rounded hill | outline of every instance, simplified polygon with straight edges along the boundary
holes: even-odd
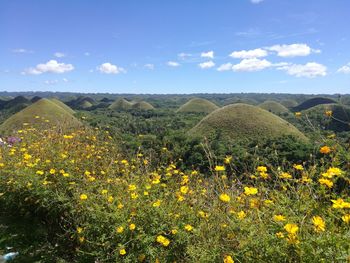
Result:
[[[208,138],[219,135],[226,139],[241,140],[255,140],[265,138],[277,138],[286,135],[291,135],[301,140],[307,140],[307,138],[295,127],[291,124],[277,116],[267,111],[252,105],[238,103],[226,106],[213,112],[201,120],[194,128],[190,130],[189,134],[194,136],[207,137]]]
[[[177,111],[177,112],[188,113],[210,113],[214,111],[219,108],[219,107],[210,101],[209,101],[205,99],[197,98],[193,98],[180,107]]]
[[[315,97],[317,98],[312,98],[307,100],[303,102],[297,106],[293,108],[293,111],[300,111],[308,109],[321,104],[327,104],[338,103],[334,100],[329,98],[319,97]]]
[[[278,115],[281,114],[288,113],[289,111],[286,107],[279,103],[275,101],[268,100],[260,104],[259,107],[263,109]]]
[[[143,101],[139,101],[141,102],[137,102],[132,105],[133,110],[134,109],[141,110],[153,110],[154,108],[150,103]]]
[[[310,120],[313,124],[318,126],[322,129],[331,130],[338,132],[346,131],[350,131],[350,107],[338,104],[321,104],[323,105],[318,105],[302,112],[303,115],[307,115]]]
[[[39,128],[50,126],[54,125],[63,128],[67,128],[78,127],[82,126],[81,122],[78,120],[71,114],[53,102],[47,99],[42,99],[27,107],[8,118],[0,127],[0,132],[5,133],[10,133],[14,131],[22,128],[26,125],[32,125]]]
[[[298,104],[298,102],[294,100],[290,99],[285,99],[287,100],[283,100],[279,103],[282,105],[287,108],[292,108],[297,106]]]
[[[61,101],[55,98],[50,98],[50,101],[54,103],[67,111],[68,113],[73,114],[75,113],[75,111],[67,105]]]
[[[126,100],[127,99],[121,98],[119,99],[118,99],[109,106],[108,108],[114,110],[128,110],[132,108],[133,104]]]

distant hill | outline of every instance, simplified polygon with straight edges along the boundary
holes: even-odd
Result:
[[[29,106],[17,113],[8,118],[0,127],[0,133],[10,133],[16,130],[24,128],[24,123],[40,128],[54,125],[65,128],[72,127],[77,127],[82,125],[80,121],[78,120],[71,114],[66,110],[59,106],[55,103],[47,99],[42,99]]]
[[[27,106],[28,105],[32,102],[23,96],[18,96],[12,99],[7,101],[3,101],[1,105],[0,106],[1,107],[0,109],[9,109],[15,107],[17,107],[21,105]]]
[[[307,115],[310,121],[321,129],[330,130],[338,132],[346,131],[350,131],[350,107],[338,104],[321,104],[323,105],[318,105],[311,108],[302,112],[302,115]],[[326,111],[332,111],[332,117],[326,116]]]
[[[219,107],[210,101],[209,101],[205,99],[197,98],[193,98],[180,107],[177,111],[177,112],[188,113],[210,113],[219,108]]]
[[[289,111],[286,107],[279,103],[275,101],[268,100],[258,105],[261,108],[278,115],[286,113],[290,112]]]
[[[132,105],[133,110],[134,109],[141,110],[153,110],[154,108],[150,103],[143,101],[139,101],[141,102],[137,102]]]
[[[286,107],[287,108],[292,108],[297,106],[298,104],[298,102],[294,100],[290,99],[285,99],[287,100],[283,100],[279,103],[282,105]]]
[[[327,98],[321,97],[315,97],[317,98],[312,98],[305,101],[300,104],[299,105],[292,108],[294,112],[295,111],[298,112],[298,111],[302,111],[313,107],[322,104],[328,104],[337,103],[335,100]]]
[[[31,103],[34,103],[41,99],[42,99],[42,98],[38,96],[34,96],[34,97],[30,99]]]
[[[255,106],[244,104],[232,104],[219,109],[211,113],[200,121],[194,128],[190,130],[189,134],[194,136],[207,137],[211,138],[219,135],[222,138],[237,140],[256,140],[266,138],[274,138],[281,137],[285,135],[291,135],[301,140],[307,140],[305,136],[295,127],[291,124],[277,116],[267,111]]]
[[[250,98],[245,98],[231,97],[233,98],[228,98],[223,101],[223,104],[226,105],[240,103],[252,105],[256,105],[259,103],[255,100]]]
[[[108,108],[114,110],[128,110],[132,108],[132,103],[122,98],[121,98],[119,99],[118,99],[109,106]]]
[[[93,106],[96,102],[93,98],[84,96],[79,96],[79,97],[68,102],[66,104],[73,109],[87,109]]]

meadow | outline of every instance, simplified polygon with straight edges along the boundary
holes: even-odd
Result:
[[[0,103],[3,121],[0,127],[3,142],[0,148],[0,184],[1,224],[8,227],[1,229],[0,250],[5,251],[5,246],[12,246],[21,252],[15,262],[292,262],[350,262],[350,129],[349,106],[340,98],[317,99],[299,95],[251,95],[244,96],[212,95],[202,96],[200,100],[184,96],[107,98],[90,96],[56,100],[44,99],[12,107],[9,98]]]

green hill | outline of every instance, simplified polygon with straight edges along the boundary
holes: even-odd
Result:
[[[50,98],[50,101],[54,103],[67,111],[68,113],[73,114],[76,112],[67,105],[61,101],[55,98]]]
[[[231,98],[226,99],[223,101],[223,105],[227,105],[239,103],[247,104],[252,105],[256,105],[259,103],[255,100],[250,98],[245,98],[233,97]]]
[[[193,98],[180,107],[177,111],[177,112],[188,113],[210,113],[214,111],[219,108],[219,107],[210,101],[209,101],[205,99],[197,98]]]
[[[338,104],[321,104],[323,105],[318,105],[302,112],[302,115],[307,115],[309,119],[313,124],[313,125],[317,126],[321,129],[331,130],[338,132],[346,131],[350,131],[350,107]],[[325,114],[328,111],[332,111],[332,117],[330,117]]]
[[[150,103],[143,101],[139,101],[141,102],[137,102],[132,105],[132,109],[143,110],[153,110],[154,108]]]
[[[344,105],[350,106],[350,96],[342,96],[340,99],[340,103]]]
[[[279,103],[282,105],[287,108],[292,108],[297,106],[298,104],[298,102],[294,100],[288,99],[284,100],[283,100]]]
[[[49,126],[55,125],[63,128],[78,127],[82,125],[74,116],[53,102],[47,99],[42,99],[18,112],[7,119],[0,127],[0,133],[10,133],[16,130],[23,128],[25,122],[36,127],[43,128]]]
[[[285,135],[292,135],[302,140],[306,140],[306,137],[295,127],[291,124],[277,116],[269,112],[258,107],[246,104],[241,104],[239,103],[226,106],[213,112],[201,120],[189,133],[191,135],[203,137],[209,137],[217,136],[219,133],[224,139],[243,140],[256,140],[264,138],[274,138],[281,137]]]
[[[299,106],[293,107],[293,111],[297,111],[296,112],[305,110],[321,104],[327,104],[338,103],[334,100],[329,98],[319,97],[315,97],[317,98],[312,98],[305,101],[298,105]]]
[[[259,107],[273,113],[278,115],[286,113],[290,112],[289,111],[286,107],[279,103],[275,101],[268,100],[260,104]]]
[[[119,99],[118,99],[109,106],[108,108],[114,110],[128,110],[132,108],[132,103],[131,103],[128,101],[122,98],[121,98]]]

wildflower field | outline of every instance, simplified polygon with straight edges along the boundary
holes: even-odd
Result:
[[[112,135],[108,130],[84,128],[77,130],[64,131],[56,128],[40,129],[27,125],[15,134],[16,139],[0,148],[0,200],[3,211],[20,216],[26,215],[39,220],[48,231],[53,248],[43,256],[40,262],[90,262],[320,262],[350,262],[350,220],[349,173],[350,154],[348,146],[333,136],[326,137],[314,145],[313,152],[304,162],[286,161],[276,166],[272,158],[262,158],[257,152],[250,157],[249,167],[238,169],[239,159],[234,154],[216,158],[210,158],[206,169],[197,169],[195,165],[180,170],[183,159],[175,159],[166,145],[155,150],[158,157],[154,158],[142,147],[130,155],[125,155]]]

